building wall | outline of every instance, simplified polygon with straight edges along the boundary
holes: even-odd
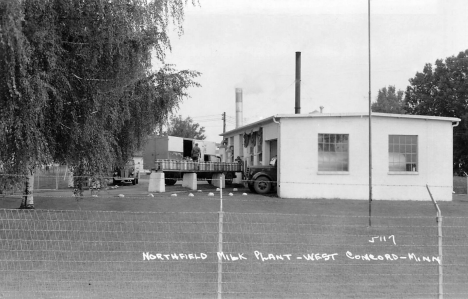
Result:
[[[263,126],[263,152],[262,161],[263,165],[268,165],[271,158],[270,153],[270,142],[273,140],[277,140],[278,138],[278,124],[277,124],[273,122],[273,123],[268,124]]]
[[[263,129],[263,133],[262,144],[259,148],[258,144],[254,147],[253,156],[253,163],[251,163],[252,159],[251,158],[250,147],[243,147],[243,133],[238,133],[234,135],[226,135],[229,141],[228,146],[234,145],[234,158],[237,158],[237,156],[241,156],[248,165],[258,165],[260,164],[267,165],[270,159],[269,154],[269,141],[274,140],[278,138],[278,128],[277,124],[273,123],[259,125],[259,126],[249,128],[247,131],[249,133],[253,131],[258,131],[261,126]]]
[[[324,198],[361,199],[365,200],[369,199],[368,140],[368,119],[357,117],[319,117],[315,118],[282,118],[279,131],[278,154],[279,158],[278,181],[279,179],[278,196],[285,198]],[[380,117],[373,117],[372,135],[373,151],[373,199],[390,200],[422,200],[431,201],[425,185],[429,185],[436,200],[452,200],[452,138],[453,134],[451,122],[445,121]],[[349,134],[349,172],[318,172],[318,133],[343,134]],[[418,135],[418,173],[412,172],[393,174],[389,174],[389,155],[388,151],[389,135]]]
[[[271,124],[264,125],[263,128],[263,139],[264,141],[267,140],[277,139],[278,137],[278,124],[274,123],[269,123]]]

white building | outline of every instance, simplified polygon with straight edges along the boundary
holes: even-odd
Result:
[[[277,115],[243,126],[222,134],[227,144],[223,157],[225,161],[232,161],[239,156],[249,165],[266,165],[273,156],[278,156],[277,176],[278,180],[277,194],[283,198],[317,198],[362,199],[369,200],[369,125],[367,113],[335,114],[316,114]],[[431,200],[425,185],[428,184],[435,200],[451,200],[453,187],[453,126],[458,126],[459,118],[372,113],[372,160],[373,200]],[[243,144],[244,134],[252,134],[256,142],[249,142],[246,148]]]

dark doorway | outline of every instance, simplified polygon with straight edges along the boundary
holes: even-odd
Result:
[[[186,157],[191,157],[191,153],[193,146],[193,141],[191,140],[185,140],[184,138],[183,143],[183,156]]]
[[[271,140],[270,143],[270,159],[276,156],[277,156],[277,140]]]

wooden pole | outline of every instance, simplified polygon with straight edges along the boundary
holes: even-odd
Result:
[[[227,132],[226,131],[226,112],[224,112],[222,116],[223,116],[223,133]]]

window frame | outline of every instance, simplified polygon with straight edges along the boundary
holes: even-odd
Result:
[[[318,133],[317,144],[317,166],[318,174],[349,174],[350,166],[350,133]],[[321,162],[321,153],[326,153],[346,153],[345,164],[340,164],[340,169],[323,169],[319,168],[325,163]],[[342,151],[336,151],[337,145],[346,145],[346,150]],[[328,134],[328,140],[333,140],[333,142],[325,142],[326,136]],[[344,140],[347,142],[335,142],[338,140]],[[334,151],[330,151],[331,145],[333,145]],[[321,145],[322,144],[323,148],[321,151]],[[338,139],[337,136],[341,136]],[[324,149],[328,148],[328,150]]]
[[[387,165],[388,169],[388,174],[418,175],[420,166],[419,161],[419,135],[388,134],[388,137],[388,145],[387,150],[388,156],[388,161]],[[404,155],[405,159],[404,166],[405,164],[405,170],[396,170],[391,168],[391,165],[401,165],[404,163],[396,163],[390,160],[396,157],[391,157],[392,152],[394,154]],[[407,137],[414,137],[415,143],[410,139],[410,143],[407,143]],[[398,137],[398,143],[392,142],[392,138],[396,138],[394,137]],[[410,161],[406,163],[407,159],[407,155],[410,155]],[[404,143],[401,143],[401,137],[404,137]],[[398,151],[395,151],[395,144],[398,148]],[[409,164],[410,166],[410,170],[406,170]],[[415,155],[414,162],[412,155]],[[404,151],[399,150],[403,147]],[[412,148],[414,146],[415,150],[414,152]],[[410,150],[406,151],[409,146]],[[415,168],[412,168],[414,164]]]

